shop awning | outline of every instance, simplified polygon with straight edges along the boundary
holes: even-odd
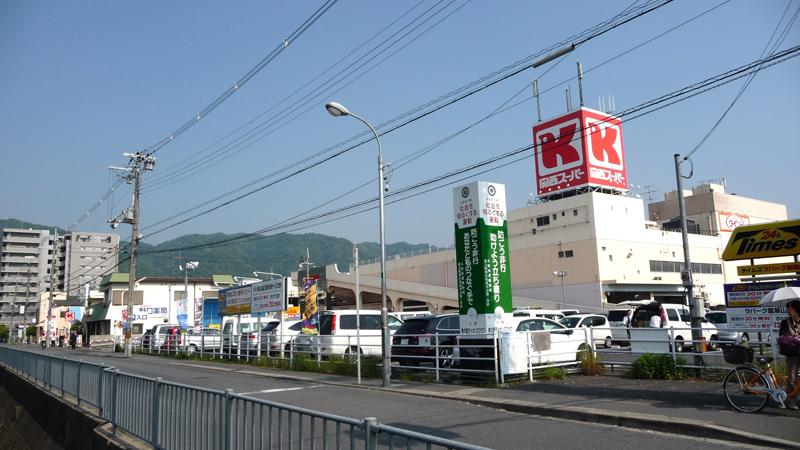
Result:
[[[86,314],[84,315],[83,322],[92,322],[105,320],[108,312],[109,307],[104,304],[99,304],[90,307],[86,309]]]

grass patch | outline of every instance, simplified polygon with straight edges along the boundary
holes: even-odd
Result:
[[[648,353],[645,353],[635,361],[631,366],[630,374],[632,378],[645,379],[680,380],[686,378],[688,374],[686,370],[680,366],[685,364],[685,360],[679,357],[675,359],[670,355],[666,354],[660,354],[656,355]]]
[[[183,360],[192,360],[219,363],[238,364],[267,368],[350,376],[357,377],[357,364],[355,358],[347,356],[332,355],[322,358],[319,362],[313,355],[297,353],[290,359],[273,358],[266,356],[237,359],[236,356],[212,356],[180,351],[174,352],[149,353],[135,348],[133,353]],[[380,365],[382,359],[372,356],[361,356],[361,374],[363,378],[378,378],[382,377]]]
[[[588,376],[598,376],[604,374],[605,368],[603,364],[594,352],[585,350],[579,353],[579,361],[582,374]]]
[[[541,374],[541,378],[545,380],[551,381],[556,380],[562,380],[567,378],[567,372],[564,368],[560,367],[547,367]]]

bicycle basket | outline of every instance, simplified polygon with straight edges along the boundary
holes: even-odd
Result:
[[[724,359],[727,363],[734,364],[751,364],[754,356],[754,350],[751,348],[734,345],[722,347]]]

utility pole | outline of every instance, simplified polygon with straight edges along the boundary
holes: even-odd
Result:
[[[154,170],[155,164],[155,157],[140,152],[133,154],[123,152],[123,156],[130,158],[128,165],[124,167],[118,167],[110,166],[109,169],[125,172],[123,176],[129,184],[134,183],[133,200],[131,208],[123,211],[117,218],[109,220],[112,229],[117,227],[119,223],[128,223],[132,225],[132,230],[130,248],[130,260],[129,283],[127,305],[127,314],[124,344],[124,357],[131,358],[131,344],[133,309],[133,301],[135,290],[136,251],[139,237],[139,217],[140,209],[139,200],[141,176],[142,171]]]
[[[693,295],[693,278],[691,268],[691,262],[688,235],[685,201],[683,193],[683,176],[680,171],[681,158],[680,154],[674,154],[678,198],[684,257],[684,269],[681,273],[682,282],[686,291],[686,303],[689,307],[690,318],[692,330],[693,350],[696,354],[700,348],[699,344],[702,338],[702,329],[703,305],[696,300]],[[703,366],[702,356],[695,355],[695,366]]]
[[[14,315],[16,308],[17,293],[18,281],[19,281],[18,277],[14,284],[14,296],[12,301],[11,320],[11,328],[9,336],[9,344],[13,344],[15,340],[15,335],[16,331],[14,327]]]
[[[49,293],[49,298],[47,311],[45,339],[46,344],[45,349],[51,345],[51,319],[53,307],[54,289],[56,276],[55,275],[56,261],[58,257],[58,233],[56,228],[53,248],[53,254],[51,264],[50,282]]]
[[[353,243],[353,256],[355,275],[355,293],[356,321],[356,341],[357,349],[356,353],[357,361],[357,384],[361,385],[361,363],[360,330],[360,307],[361,303],[360,296],[359,260],[358,249],[358,243]]]
[[[25,302],[23,308],[23,339],[25,340],[27,337],[27,329],[28,325],[27,321],[28,311],[28,304],[30,297],[30,280],[31,272],[30,261],[26,262],[27,270],[26,291]]]

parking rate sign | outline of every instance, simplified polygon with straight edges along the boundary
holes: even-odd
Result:
[[[483,182],[476,182],[453,189],[454,202],[456,255],[460,322],[461,333],[478,334],[493,333],[496,329],[504,330],[503,314],[512,311],[512,300],[505,192],[505,186],[497,183]]]

